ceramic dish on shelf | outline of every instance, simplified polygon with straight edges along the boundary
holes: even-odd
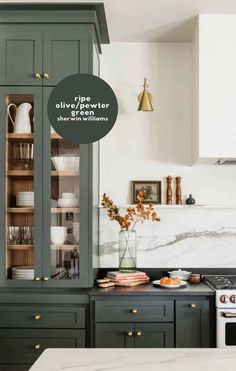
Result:
[[[71,171],[78,172],[79,170],[79,166],[80,160],[79,156],[73,155],[74,154],[70,154],[66,155],[61,155],[55,156],[51,158],[54,166],[57,171],[64,171],[68,172]]]
[[[77,199],[77,195],[75,193],[69,192],[63,192],[62,195],[62,199]]]
[[[152,285],[158,286],[169,289],[174,289],[178,288],[185,287],[187,286],[187,282],[182,280],[181,279],[180,284],[176,285],[170,284],[164,284],[160,283],[160,280],[156,280],[152,282],[154,284]]]
[[[18,267],[13,267],[12,270],[12,279],[21,280],[33,280],[34,278],[34,270],[33,266],[20,266]]]
[[[78,207],[79,205],[79,199],[75,198],[61,198],[59,199],[58,200],[58,207],[63,208],[70,207],[75,208],[73,207]]]

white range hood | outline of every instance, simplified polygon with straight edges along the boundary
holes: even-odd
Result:
[[[229,165],[236,164],[236,14],[234,15],[199,15],[196,25],[193,42],[194,87],[193,91],[194,107],[193,111],[192,150],[193,164],[222,164]]]

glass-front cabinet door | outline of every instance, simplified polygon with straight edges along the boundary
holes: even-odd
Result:
[[[85,285],[87,280],[88,268],[87,257],[88,251],[84,247],[87,243],[80,243],[88,238],[88,194],[89,190],[83,191],[88,182],[88,146],[66,141],[57,134],[51,126],[48,119],[47,110],[47,103],[52,87],[44,88],[44,117],[43,134],[44,138],[43,149],[43,161],[44,165],[43,174],[43,211],[44,215],[43,220],[43,246],[44,250],[43,279],[46,286],[70,287]]]
[[[1,198],[0,202],[1,206],[1,224],[4,228],[1,232],[1,262],[4,262],[5,269],[1,269],[1,281],[5,281],[8,286],[21,286],[23,281],[23,286],[41,286],[41,281],[42,251],[41,247],[42,241],[42,236],[40,232],[42,227],[42,195],[40,178],[42,178],[42,161],[41,157],[42,149],[42,112],[41,107],[42,105],[41,88],[33,87],[10,87],[6,88],[1,87],[1,143],[0,147],[1,153]]]

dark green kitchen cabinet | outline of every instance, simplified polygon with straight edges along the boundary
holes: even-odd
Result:
[[[42,69],[42,32],[34,30],[29,31],[29,29],[22,25],[14,26],[4,26],[0,25],[0,85],[42,85],[41,79],[35,77],[36,73],[41,73]]]
[[[31,4],[13,7],[0,5],[0,182],[0,203],[5,206],[0,209],[0,244],[5,247],[0,250],[0,285],[5,287],[66,288],[91,287],[96,273],[98,252],[98,215],[99,143],[81,145],[65,141],[51,127],[47,113],[48,98],[54,86],[66,76],[77,73],[92,73],[99,74],[99,53],[101,53],[101,43],[109,41],[103,5],[45,5],[35,6]],[[24,113],[20,126],[16,124],[18,111]]]
[[[36,331],[33,329],[0,329],[0,339],[1,359],[1,363],[16,364],[28,364],[33,363],[44,350],[48,348],[76,348],[85,347],[85,330],[57,329],[37,329]]]
[[[202,348],[210,346],[210,304],[209,300],[201,300],[193,299],[189,298],[189,300],[176,300],[176,347],[191,348]]]
[[[67,24],[55,25],[44,24],[42,25],[34,24],[30,26],[30,32],[28,25],[0,25],[0,85],[15,85],[54,86],[62,79],[67,76],[77,73],[88,73],[90,68],[89,59],[93,57],[89,55],[89,42],[92,46],[92,31],[89,26],[81,25],[71,25]]]
[[[95,347],[110,348],[165,348],[174,347],[174,323],[134,323],[136,324],[128,323],[97,323],[95,327]]]

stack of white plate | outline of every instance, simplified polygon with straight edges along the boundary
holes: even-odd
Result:
[[[17,192],[16,195],[16,206],[21,207],[33,207],[34,205],[34,192]]]
[[[19,280],[33,280],[34,278],[34,267],[32,266],[19,266],[17,267],[13,267],[12,270],[12,279]]]
[[[64,208],[68,207],[69,208],[74,208],[79,206],[79,200],[76,195],[77,194],[73,193],[65,192],[66,193],[62,193],[62,198],[59,198],[58,201],[58,207]]]

